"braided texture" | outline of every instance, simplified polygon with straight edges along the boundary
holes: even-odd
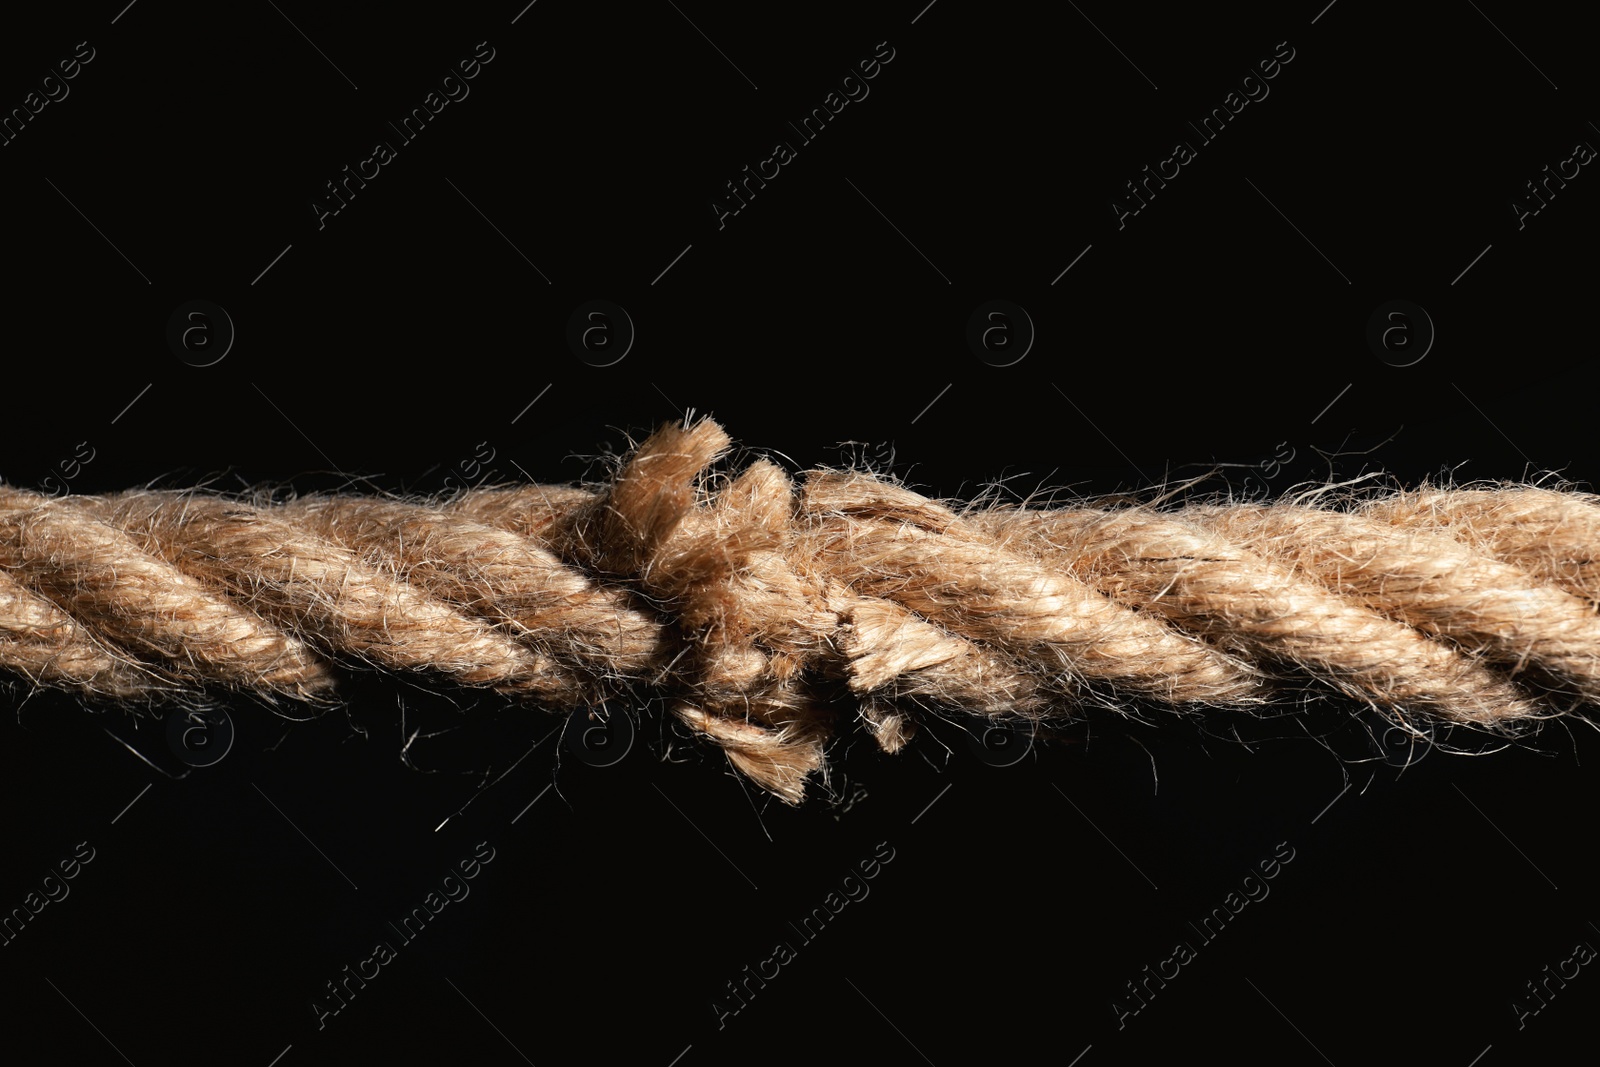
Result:
[[[666,425],[631,452],[603,486],[480,488],[440,502],[333,494],[259,503],[190,490],[56,498],[0,485],[0,666],[34,683],[122,705],[203,700],[241,690],[271,701],[335,705],[342,671],[352,666],[433,677],[564,712],[644,686],[665,696],[678,719],[722,748],[734,767],[786,801],[798,803],[833,734],[857,718],[886,752],[903,747],[922,712],[944,709],[993,718],[1066,718],[1089,706],[1250,711],[1320,693],[1361,702],[1413,732],[1438,721],[1507,734],[1600,700],[1600,498],[1529,486],[1193,506],[949,506],[868,471],[812,470],[800,484],[764,458],[733,472],[719,468],[732,443],[717,424]]]

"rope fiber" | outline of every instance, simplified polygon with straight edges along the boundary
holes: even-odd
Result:
[[[336,706],[342,670],[354,667],[435,678],[562,712],[646,688],[665,695],[674,716],[723,750],[735,768],[787,802],[799,803],[811,772],[826,772],[825,744],[854,717],[888,753],[904,747],[921,715],[952,710],[996,720],[1052,721],[1136,702],[1182,712],[1251,712],[1321,695],[1358,702],[1417,735],[1431,723],[1458,724],[1509,737],[1600,700],[1600,497],[1525,484],[1353,494],[1326,489],[1272,502],[1087,502],[1067,507],[938,502],[873,471],[819,469],[796,481],[766,458],[725,470],[731,441],[715,421],[687,421],[661,428],[621,460],[604,485],[490,487],[427,500],[337,494],[254,501],[196,490],[54,497],[0,484],[0,669],[113,706],[197,703],[242,690],[271,702]]]

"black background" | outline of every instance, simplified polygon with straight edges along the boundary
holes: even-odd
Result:
[[[1428,6],[1426,16],[1353,0],[1207,10],[1095,5],[896,5],[459,4],[440,9],[111,2],[7,24],[0,41],[0,106],[9,111],[84,40],[95,58],[0,151],[7,271],[0,475],[17,486],[87,493],[145,484],[444,490],[448,479],[569,481],[690,408],[789,468],[869,461],[933,494],[966,498],[990,485],[1113,493],[1216,470],[1207,487],[1278,493],[1303,480],[1384,470],[1400,485],[1430,477],[1595,479],[1589,254],[1597,195],[1586,167],[1518,229],[1521,186],[1599,138],[1587,37],[1572,23],[1509,4]],[[227,758],[183,775],[160,723],[15,690],[0,723],[0,908],[10,911],[84,840],[96,857],[0,954],[9,1043],[77,1063],[335,1063],[352,1056],[477,1062],[808,1063],[819,1061],[1135,1063],[1190,1049],[1249,1063],[1542,1062],[1581,1037],[1600,984],[1586,969],[1517,1025],[1526,983],[1600,937],[1589,846],[1596,744],[1586,728],[1549,727],[1529,748],[1473,760],[1425,750],[1378,760],[1349,707],[1252,731],[1100,718],[1002,768],[978,758],[958,725],[935,722],[899,757],[878,756],[859,732],[835,744],[833,788],[794,811],[734,778],[723,758],[646,712],[621,763],[594,768],[566,748],[565,716],[368,677],[350,679],[348,710],[294,725],[240,699]],[[483,840],[495,851],[470,889],[320,1030],[311,1003]],[[815,140],[720,228],[711,203],[882,41],[894,56]],[[311,205],[483,40],[495,57],[344,209],[319,221]],[[594,298],[624,306],[638,334],[625,358],[604,368],[578,358],[564,339],[573,309]],[[191,299],[224,307],[237,334],[224,359],[197,368],[167,345],[168,318]],[[966,344],[969,315],[993,298],[1025,307],[1038,335],[1020,362],[980,359]],[[1424,357],[1368,347],[1368,316],[1392,299],[1425,307],[1438,336]],[[791,929],[884,842],[894,857],[809,945]],[[1276,851],[1294,857],[1210,945],[1190,929]],[[1210,144],[1189,129],[1264,59],[1294,56]],[[1112,202],[1184,139],[1198,155],[1121,227]],[[1183,939],[1199,954],[1120,1028],[1116,1002]],[[782,940],[799,954],[722,1023],[713,1004]]]

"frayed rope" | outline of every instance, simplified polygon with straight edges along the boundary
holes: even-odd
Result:
[[[340,666],[429,675],[563,711],[645,687],[666,695],[676,718],[720,746],[737,769],[787,802],[798,803],[842,717],[858,716],[884,751],[900,750],[921,713],[945,709],[993,719],[1066,720],[1089,706],[1251,710],[1318,693],[1356,700],[1415,734],[1436,721],[1507,735],[1600,700],[1600,497],[1527,485],[1197,504],[946,505],[869,471],[812,470],[797,484],[764,458],[735,473],[714,471],[732,443],[714,421],[665,426],[627,455],[604,486],[479,488],[442,501],[331,494],[256,503],[192,490],[55,498],[0,485],[0,665],[34,683],[124,705],[190,701],[218,689],[323,706],[336,702]]]

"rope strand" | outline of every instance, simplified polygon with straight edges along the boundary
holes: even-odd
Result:
[[[786,801],[798,804],[844,714],[858,717],[883,751],[899,751],[929,708],[996,718],[1063,718],[1132,701],[1179,710],[1259,710],[1311,692],[1361,702],[1414,732],[1435,720],[1511,735],[1600,699],[1600,503],[1591,495],[1520,485],[1486,489],[1434,488],[1353,498],[1192,505],[950,506],[871,472],[813,470],[800,485],[765,459],[732,474],[719,469],[732,443],[718,424],[665,425],[624,459],[606,485],[485,488],[444,501],[325,494],[266,504],[195,491],[145,491],[61,499],[0,485],[0,667],[33,683],[123,705],[194,701],[224,691],[330,707],[344,667],[432,676],[562,712],[645,686],[667,695],[676,718],[723,749],[734,767]]]

